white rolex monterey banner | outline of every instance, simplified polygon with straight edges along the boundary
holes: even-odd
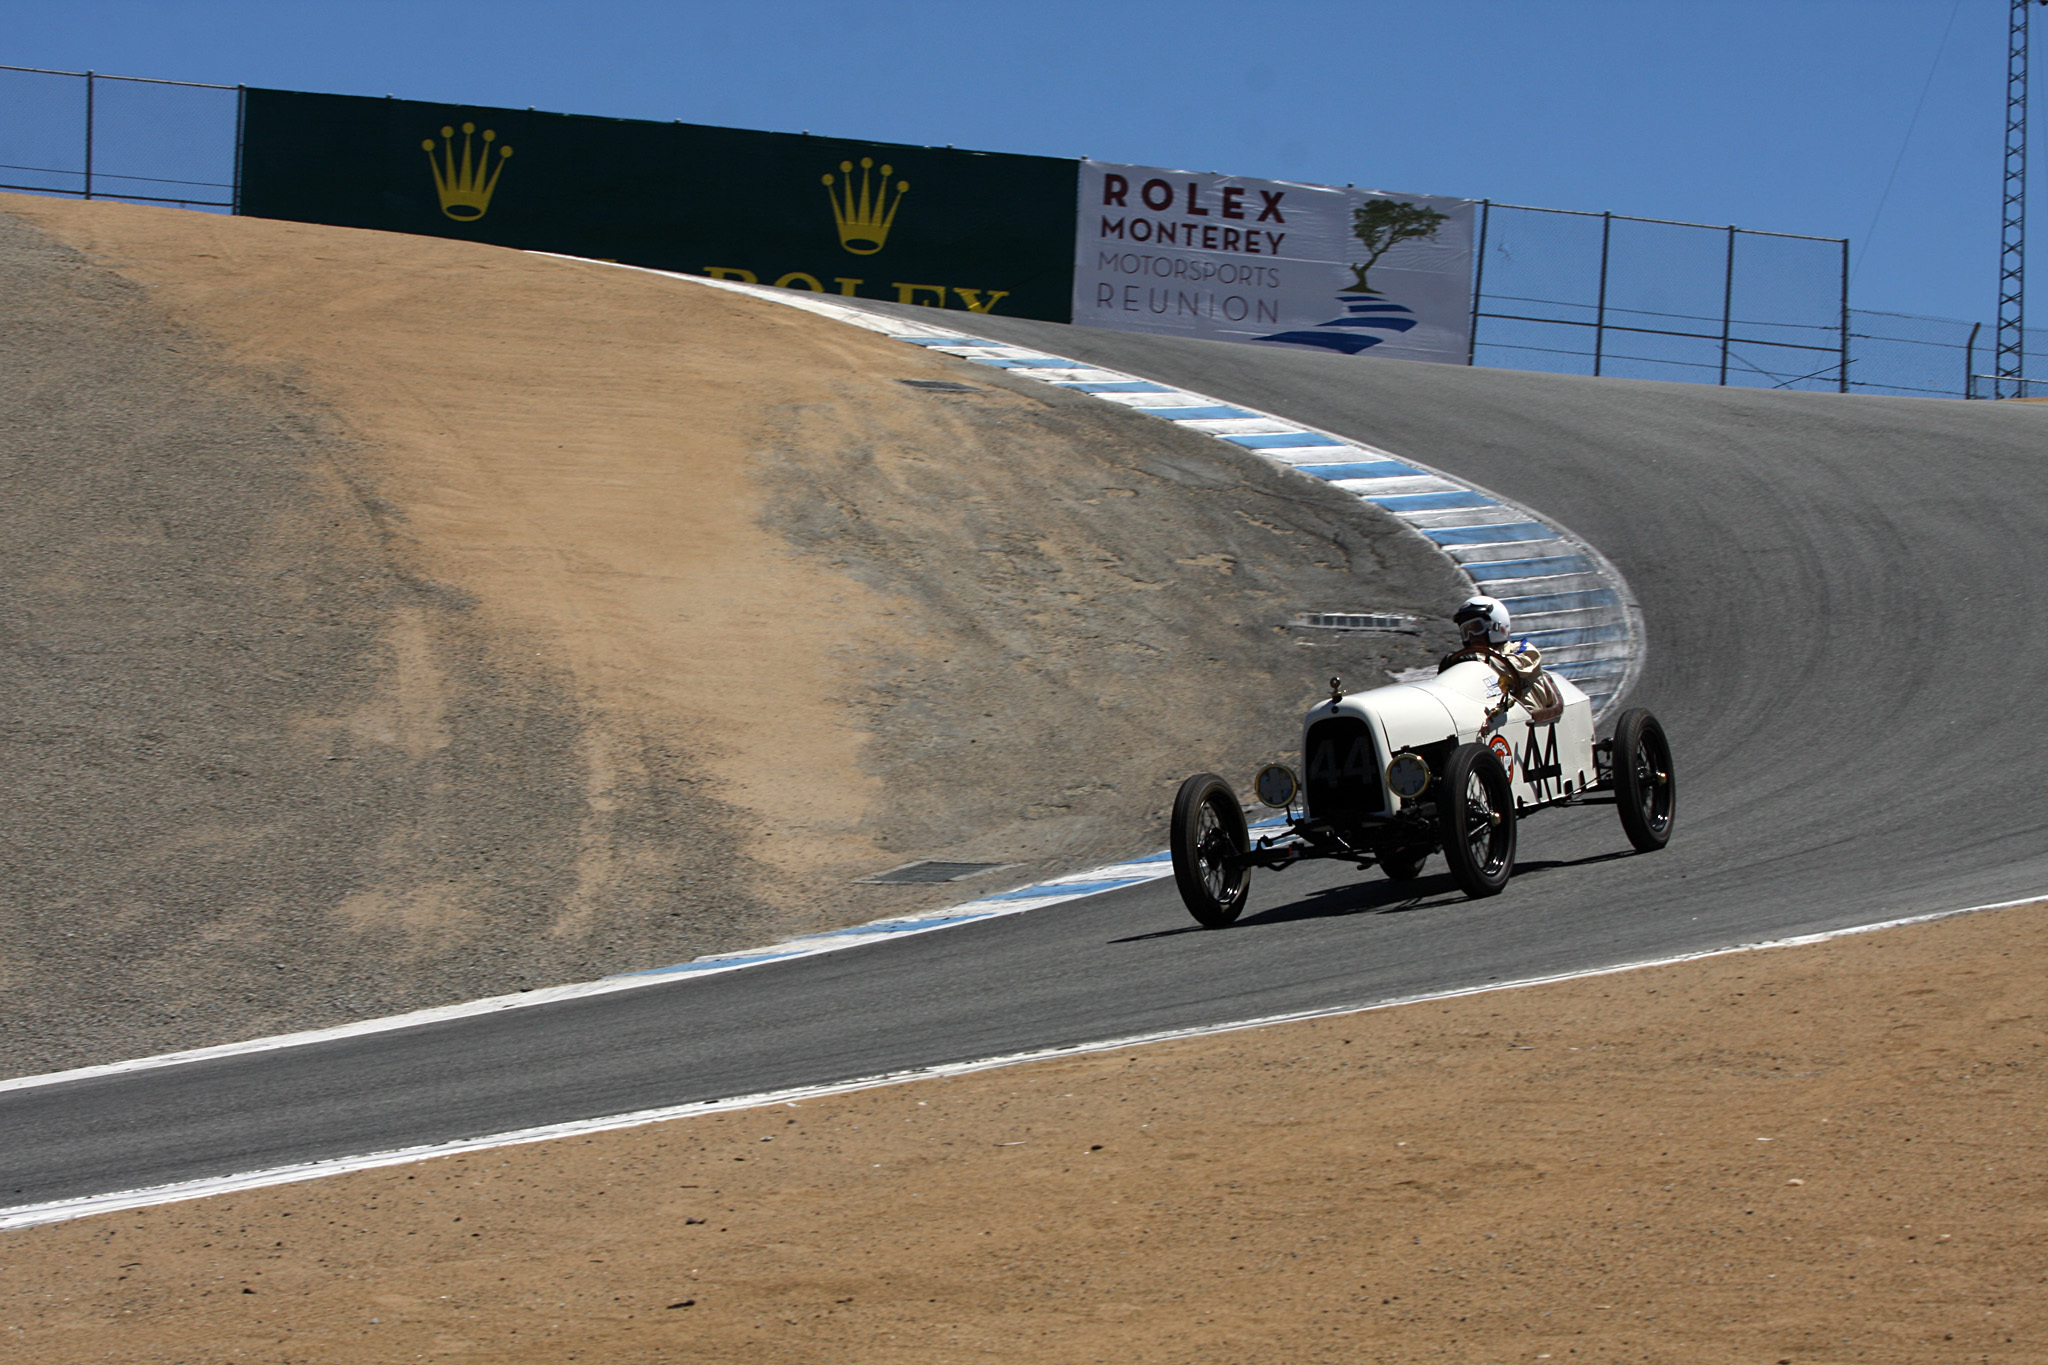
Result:
[[[1475,201],[1263,180],[1083,160],[1080,166],[1072,322],[1080,325],[1461,364],[1468,359]]]

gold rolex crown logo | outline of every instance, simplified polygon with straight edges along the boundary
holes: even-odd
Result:
[[[441,158],[435,159],[436,143],[431,137],[420,144],[427,153],[443,213],[452,219],[466,222],[480,219],[487,211],[506,159],[513,153],[510,146],[498,147],[495,159],[490,155],[497,136],[493,129],[481,132],[482,148],[474,152],[475,123],[466,122],[461,125],[462,142],[459,163],[456,156],[455,130],[451,125],[441,128]]]
[[[826,172],[821,178],[831,200],[842,246],[853,254],[872,255],[881,250],[908,186],[906,181],[896,181],[893,200],[889,193],[889,180],[894,168],[883,164],[878,179],[872,176],[873,158],[862,157],[857,190],[852,161],[842,161],[839,171],[846,177],[835,190],[835,175]]]

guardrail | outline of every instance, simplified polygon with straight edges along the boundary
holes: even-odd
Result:
[[[2048,379],[2031,379],[1997,375],[1971,374],[1969,397],[1976,398],[1982,397],[2025,398],[2037,396],[2048,397]],[[2010,393],[2000,392],[2004,386],[2012,386],[2018,392]],[[2034,393],[2028,393],[2029,386],[2033,387]]]

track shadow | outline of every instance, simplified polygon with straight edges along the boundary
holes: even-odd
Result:
[[[1365,880],[1320,889],[1287,903],[1249,914],[1227,927],[1236,931],[1302,921],[1370,914],[1397,914],[1458,903],[1465,897],[1447,872],[1399,884],[1370,873]],[[1212,932],[1192,923],[1184,926],[1111,940],[1113,944],[1133,943],[1191,933]]]
[[[1518,877],[1562,869],[1587,866],[1637,856],[1637,852],[1632,849],[1624,849],[1567,860],[1536,860],[1528,861],[1516,860],[1514,875]]]
[[[1225,928],[1233,930],[1364,914],[1400,914],[1459,903],[1467,898],[1447,871],[1398,884],[1372,873],[1365,880],[1319,889],[1293,901],[1245,916]],[[1572,859],[1516,860],[1515,879],[1564,869],[1585,867],[1638,856],[1632,848]],[[1184,926],[1111,940],[1112,944],[1134,943],[1186,934],[1213,932],[1193,923]]]

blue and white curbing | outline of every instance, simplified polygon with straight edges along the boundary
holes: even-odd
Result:
[[[1395,517],[1432,543],[1454,563],[1474,589],[1503,599],[1522,634],[1542,650],[1547,665],[1585,689],[1600,715],[1626,690],[1641,662],[1639,615],[1620,573],[1583,540],[1506,498],[1374,446],[1194,392],[1022,348],[930,328],[928,336],[907,330],[916,325],[889,318],[888,334],[899,340],[1096,397],[1232,444],[1282,467],[1329,483]]]
[[[1162,852],[1139,859],[1092,869],[931,911],[793,939],[769,948],[706,956],[684,963],[627,974],[626,980],[701,974],[862,946],[875,941],[1027,912],[1171,876],[1170,855]]]
[[[1170,853],[1162,851],[1137,859],[1070,874],[936,910],[793,939],[769,948],[706,956],[685,963],[631,973],[619,979],[628,980],[705,973],[862,946],[882,938],[918,933],[1041,909],[1172,876]],[[1276,816],[1253,823],[1253,829],[1280,828],[1285,817]]]

